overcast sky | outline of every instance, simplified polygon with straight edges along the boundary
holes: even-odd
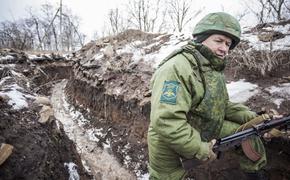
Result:
[[[64,5],[68,6],[73,12],[75,14],[81,17],[81,31],[87,35],[92,36],[95,31],[101,32],[104,25],[104,20],[107,16],[109,9],[115,8],[123,5],[129,0],[107,0],[103,1],[99,0],[62,0]],[[28,16],[27,10],[30,6],[35,9],[39,9],[41,4],[48,2],[58,7],[60,0],[0,0],[0,21],[7,20],[16,20],[23,17]],[[244,0],[193,0],[196,4],[196,9],[203,7],[205,7],[204,12],[198,17],[200,18],[209,12],[225,11],[233,15],[237,15],[245,10]],[[196,21],[199,19],[197,17]],[[246,22],[249,23],[249,21]]]

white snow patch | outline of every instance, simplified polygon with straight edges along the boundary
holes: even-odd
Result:
[[[290,83],[283,83],[285,84],[281,84],[278,88],[277,86],[272,86],[269,88],[266,89],[272,94],[273,93],[278,93],[282,95],[288,97],[286,98],[290,98]]]
[[[12,60],[17,58],[14,58],[14,57],[10,55],[8,55],[0,57],[0,62],[3,61],[8,60]]]
[[[71,162],[67,163],[64,163],[64,166],[68,169],[69,175],[69,180],[78,180],[80,179],[79,175],[77,171],[77,165],[75,163]]]
[[[104,57],[104,54],[97,53],[99,54],[94,55],[94,57],[92,57],[96,60],[99,60]]]
[[[54,121],[56,122],[57,129],[60,130],[61,130],[61,124],[59,123],[62,123],[58,120]]]
[[[266,89],[269,93],[278,95],[280,97],[284,97],[285,99],[282,99],[283,98],[272,99],[272,101],[276,104],[279,109],[281,104],[286,98],[287,99],[290,99],[290,83],[283,83],[285,84],[281,84],[278,88],[277,86],[272,86]]]
[[[282,26],[282,25],[264,28],[265,30],[272,31],[277,31],[282,33],[286,35],[284,38],[278,39],[274,41],[270,42],[263,42],[258,39],[258,34],[244,34],[242,35],[242,39],[249,41],[249,44],[253,49],[258,50],[273,50],[271,51],[280,50],[286,50],[290,48],[290,36],[289,34],[290,24],[286,24],[288,25]]]
[[[88,136],[89,140],[97,142],[99,142],[99,138],[97,137],[96,136],[96,135],[101,136],[103,136],[103,134],[102,132],[101,134],[102,128],[99,129],[93,128],[86,130],[86,132]]]
[[[40,60],[48,59],[52,59],[51,54],[46,54],[38,55],[30,54],[26,54],[28,55],[28,59],[31,59],[35,61]]]
[[[157,46],[162,43],[160,42],[162,41],[158,41],[141,48],[137,46],[142,45],[143,41],[135,41],[128,44],[121,49],[116,50],[117,54],[129,53],[133,54],[132,60],[132,64],[137,64],[140,60],[144,60],[146,62],[151,64],[153,68],[156,68],[162,60],[175,50],[188,43],[187,42],[186,39],[189,39],[189,35],[179,34],[172,34],[169,41],[165,43],[161,46],[160,50],[153,53],[146,54],[145,49],[149,49],[153,46]],[[161,39],[164,35],[162,35],[155,38],[153,39],[157,40]]]
[[[185,34],[173,34],[170,38],[170,40],[162,45],[162,46],[159,51],[143,56],[144,60],[151,63],[153,68],[157,68],[161,61],[164,59],[175,50],[176,50],[187,44],[187,41],[184,40],[188,37],[183,35]]]
[[[65,96],[62,97],[63,99],[62,98],[63,102],[63,106],[67,112],[68,110],[69,112],[69,113],[72,117],[72,119],[77,121],[78,125],[78,126],[83,127],[85,125],[89,124],[89,120],[86,119],[81,112],[77,111],[76,109],[71,107],[67,101],[66,102]]]
[[[5,91],[0,92],[1,95],[7,95],[9,98],[8,104],[12,106],[14,108],[12,109],[18,110],[23,108],[28,107],[27,99],[25,99],[33,96],[27,95],[26,95],[18,90],[20,90],[23,89],[16,84],[12,84],[4,89],[8,91],[3,92]]]
[[[149,180],[149,173],[147,173],[145,174],[141,175],[136,179],[141,180]]]
[[[113,94],[119,95],[121,93],[122,89],[121,87],[117,87],[114,89],[115,93]]]
[[[239,103],[243,103],[245,102],[251,97],[255,95],[259,92],[257,89],[258,86],[254,84],[247,82],[243,81],[245,80],[243,79],[236,82],[232,82],[228,84],[227,83],[227,87],[229,95],[230,101]]]
[[[276,103],[278,110],[280,107],[280,106],[284,100],[285,99],[279,98],[278,99],[274,99],[273,102],[275,105]]]
[[[82,164],[86,171],[90,173],[91,173],[91,169],[85,160],[82,159],[81,162],[82,160]]]
[[[11,70],[12,75],[19,77],[24,77],[24,75],[14,71],[15,70]]]

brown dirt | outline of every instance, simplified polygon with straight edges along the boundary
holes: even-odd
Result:
[[[50,123],[42,124],[38,122],[40,108],[29,101],[29,107],[19,110],[14,110],[4,99],[0,99],[0,143],[6,143],[11,144],[14,148],[11,155],[0,167],[0,179],[6,180],[19,179],[62,179],[64,180],[69,179],[69,172],[64,163],[74,162],[77,166],[77,170],[81,179],[91,179],[90,175],[85,171],[79,155],[76,150],[75,144],[66,135],[62,127],[57,125],[56,119],[52,117]],[[5,83],[16,83],[30,94],[36,93],[44,95],[50,95],[52,86],[57,80],[69,77],[68,69],[69,65],[61,62],[53,63],[41,62],[33,64],[29,63],[24,57],[19,65],[19,61],[6,62],[4,68],[0,68],[0,81],[5,77],[12,76],[13,78]],[[25,76],[18,77],[13,75],[12,70]],[[0,90],[2,90],[1,85]]]
[[[0,124],[0,143],[6,143],[10,144],[14,147],[12,155],[0,167],[0,179],[6,180],[13,179],[68,179],[69,175],[64,163],[74,162],[76,164],[80,165],[78,169],[80,175],[83,179],[87,179],[88,177],[82,167],[80,158],[75,149],[74,143],[70,141],[63,131],[63,129],[58,129],[55,121],[44,125],[38,123],[38,112],[37,108],[33,109],[13,110],[11,108],[6,102],[0,101],[0,108],[1,119]]]
[[[68,100],[76,109],[80,110],[93,127],[100,129],[105,136],[94,135],[101,140],[97,143],[100,147],[110,141],[111,151],[126,168],[135,173],[147,173],[148,155],[146,138],[150,111],[150,99],[149,82],[153,72],[147,64],[141,60],[138,64],[131,63],[132,53],[116,55],[116,51],[129,41],[137,40],[148,41],[144,46],[161,41],[168,42],[168,35],[156,41],[157,35],[149,34],[144,34],[139,31],[132,30],[117,37],[112,37],[89,43],[78,52],[74,53],[73,64],[62,62],[55,63],[49,61],[28,63],[21,54],[21,65],[16,65],[15,70],[22,73],[31,82],[31,86],[27,88],[24,79],[18,82],[28,90],[40,94],[50,96],[53,87],[60,79],[69,79],[65,91]],[[14,145],[15,151],[12,155],[0,168],[0,178],[13,179],[68,179],[68,174],[63,162],[74,162],[79,166],[78,171],[84,180],[92,178],[85,173],[74,145],[66,136],[62,130],[57,130],[55,121],[46,125],[42,125],[37,122],[39,109],[31,106],[21,111],[14,111],[4,102],[0,102],[0,113],[1,117],[0,126],[0,143],[4,142]],[[287,57],[284,53],[282,60],[273,68],[262,75],[258,69],[250,69],[237,63],[238,61],[232,61],[227,68],[225,73],[228,81],[237,80],[242,78],[259,85],[261,93],[245,103],[255,111],[268,110],[273,108],[282,114],[289,114],[290,100],[286,99],[278,109],[271,99],[276,96],[268,93],[265,88],[288,81],[286,77],[290,76],[290,67],[287,63]],[[284,139],[275,139],[270,142],[265,142],[269,161],[266,170],[271,179],[290,179],[289,158],[289,141]],[[197,179],[233,179],[237,177],[244,180],[244,175],[239,169],[234,153],[228,153],[210,166],[196,169],[192,174]],[[98,61],[94,61],[94,56],[109,44],[113,45],[113,54],[109,54]],[[1,78],[12,74],[6,69],[0,69]],[[145,52],[150,53],[156,51],[161,47],[155,46]]]

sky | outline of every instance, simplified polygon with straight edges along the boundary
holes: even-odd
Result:
[[[105,24],[105,20],[107,17],[109,9],[112,9],[118,7],[124,7],[124,3],[128,3],[129,0],[108,0],[104,1],[96,0],[62,0],[62,3],[71,9],[74,14],[78,15],[81,19],[81,31],[88,36],[92,37],[95,32],[101,33],[102,29]],[[23,17],[28,16],[27,10],[30,6],[34,9],[40,9],[41,4],[48,2],[56,6],[59,6],[60,0],[0,0],[0,21],[9,20],[16,20]],[[196,22],[209,12],[223,11],[236,15],[244,11],[245,7],[244,2],[246,0],[192,0],[196,5],[193,6],[193,8],[200,9],[201,7],[205,7],[202,13],[196,18]],[[249,23],[248,18],[246,23]]]

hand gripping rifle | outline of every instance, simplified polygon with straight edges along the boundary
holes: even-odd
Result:
[[[213,150],[217,155],[219,158],[220,153],[234,147],[239,147],[243,141],[253,136],[262,136],[264,133],[268,132],[274,128],[275,128],[286,131],[290,129],[290,116],[279,119],[267,120],[266,120],[256,125],[253,125],[253,127],[247,129],[223,138],[217,139],[217,143],[213,146]],[[182,165],[185,170],[189,170],[203,163],[204,162],[195,158],[191,158],[193,159],[181,159]]]

